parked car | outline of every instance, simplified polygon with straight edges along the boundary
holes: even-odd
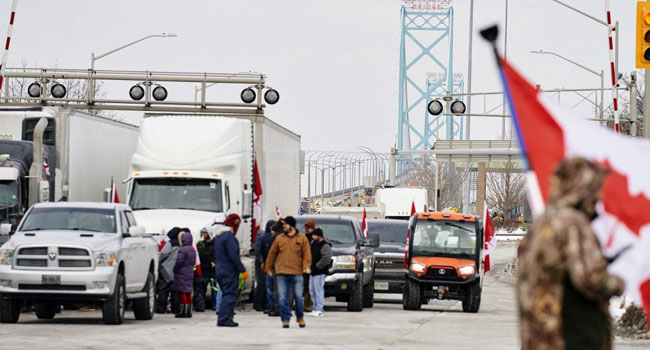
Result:
[[[57,304],[66,303],[101,303],[103,310],[103,321],[108,324],[121,324],[124,318],[125,306],[129,300],[133,300],[133,308],[136,320],[150,320],[153,316],[158,259],[157,245],[152,237],[146,235],[143,227],[137,226],[130,207],[123,204],[71,202],[37,203],[27,211],[16,231],[0,249],[0,323],[17,323],[23,303],[28,302],[36,306],[36,314],[39,319],[51,319],[55,316]],[[10,233],[11,224],[1,224],[0,233],[6,235]]]
[[[347,302],[347,311],[361,311],[365,307],[373,307],[374,281],[374,271],[375,267],[373,249],[379,247],[379,236],[374,234],[369,238],[364,238],[360,226],[359,221],[351,217],[322,215],[304,215],[296,218],[298,223],[297,227],[302,228],[305,222],[311,219],[315,220],[317,227],[323,229],[324,237],[332,243],[333,262],[325,281],[325,297],[335,296],[338,302]]]
[[[368,230],[371,234],[375,233],[379,235],[380,243],[380,247],[374,250],[375,263],[374,288],[374,293],[402,293],[405,279],[404,270],[404,263],[406,244],[406,238],[408,230],[408,221],[397,219],[380,219],[376,220],[367,220],[368,226]]]

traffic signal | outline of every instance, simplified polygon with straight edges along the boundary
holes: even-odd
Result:
[[[637,8],[636,53],[636,68],[646,69],[650,69],[650,1],[639,1],[637,4]]]

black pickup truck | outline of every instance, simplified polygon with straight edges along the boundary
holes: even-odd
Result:
[[[324,237],[332,243],[333,262],[325,281],[325,297],[335,296],[338,302],[347,302],[348,311],[361,311],[365,307],[373,307],[374,283],[374,253],[373,249],[379,246],[379,235],[371,235],[369,239],[363,237],[359,222],[354,217],[322,215],[305,215],[297,217],[297,228],[302,229],[306,220],[315,219],[316,227],[323,229]]]
[[[381,247],[374,250],[375,266],[374,293],[402,293],[405,279],[403,266],[404,262],[406,237],[408,229],[409,220],[387,219],[376,219],[372,220],[367,220],[370,234],[374,233],[379,235]]]

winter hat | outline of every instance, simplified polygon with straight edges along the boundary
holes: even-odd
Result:
[[[315,220],[313,219],[309,219],[311,220],[307,220],[304,225],[306,229],[307,228],[311,228],[312,230],[315,229]]]
[[[271,233],[271,230],[274,225],[275,225],[276,221],[272,220],[268,220],[265,227],[265,232],[267,233]]]
[[[215,231],[213,227],[211,226],[207,226],[201,229],[201,233],[206,232],[207,234],[208,232],[209,240],[212,240],[213,239],[215,235]]]
[[[323,237],[323,231],[319,228],[317,228],[312,232],[312,236],[318,236]]]
[[[284,218],[284,222],[288,224],[292,227],[295,228],[296,226],[296,219],[292,216],[286,216],[288,217]]]
[[[224,222],[224,225],[232,228],[234,234],[235,233],[236,235],[239,226],[241,222],[241,218],[236,214],[233,213],[228,216]]]
[[[172,246],[178,246],[179,244],[178,237],[181,230],[179,227],[174,227],[168,231],[167,236]]]

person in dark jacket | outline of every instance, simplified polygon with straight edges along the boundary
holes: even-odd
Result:
[[[178,236],[181,230],[177,227],[170,229],[166,237],[161,243],[162,247],[159,257],[159,262],[158,273],[159,277],[157,283],[157,296],[155,312],[160,314],[164,314],[167,308],[174,276],[173,268],[174,268],[180,244],[178,240]],[[176,293],[172,293],[172,313],[178,313],[178,305],[176,295]]]
[[[194,310],[198,312],[204,312],[206,303],[205,298],[207,286],[210,284],[210,279],[213,275],[214,270],[213,265],[214,244],[213,240],[214,236],[214,228],[210,226],[206,226],[201,231],[202,240],[197,243],[197,253],[198,251],[201,267],[201,275],[194,277],[194,292],[193,296],[194,300]]]
[[[226,219],[223,225],[216,229],[214,243],[214,253],[216,276],[219,287],[222,292],[222,301],[219,309],[218,316],[217,326],[224,327],[237,327],[238,323],[234,322],[233,317],[235,303],[238,295],[239,277],[240,272],[245,280],[249,276],[241,261],[240,256],[239,244],[235,236],[242,219],[236,214],[230,214]]]
[[[275,317],[280,317],[277,287],[275,275],[271,276],[265,274],[267,304],[265,312],[270,316]],[[271,232],[264,243],[263,250],[263,258],[265,263],[269,252],[272,245],[277,236],[283,232],[283,226],[281,221],[277,221],[271,228]],[[271,270],[274,271],[273,267]]]
[[[314,302],[314,310],[308,315],[316,317],[322,317],[324,312],[324,284],[332,258],[332,244],[323,237],[323,232],[320,228],[316,228],[312,233],[312,241],[311,248],[312,260],[310,281],[309,290]]]
[[[311,313],[314,309],[314,303],[310,294],[310,274],[303,274],[303,279],[304,301],[304,311]],[[304,227],[305,236],[306,236],[311,246],[313,241],[312,239],[312,235],[316,227],[316,223],[314,219],[310,219],[305,222]]]
[[[193,282],[194,272],[196,260],[196,252],[192,244],[192,235],[188,229],[183,229],[178,238],[180,246],[174,267],[174,278],[171,290],[178,292],[180,297],[180,312],[175,316],[178,318],[187,318],[191,317]]]
[[[271,234],[271,229],[275,222],[274,220],[269,220],[266,224],[265,231],[264,231],[257,235],[255,246],[255,275],[256,283],[254,295],[254,309],[257,311],[266,311],[266,276],[263,272],[264,268],[263,266],[264,262],[264,247]]]

